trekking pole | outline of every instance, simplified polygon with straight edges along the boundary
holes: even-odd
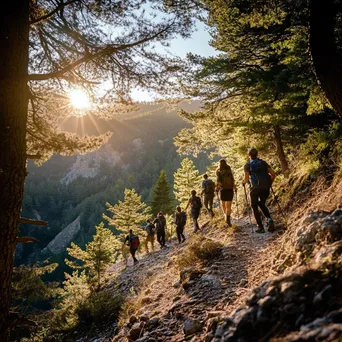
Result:
[[[275,193],[273,189],[273,187],[271,187],[271,190],[275,200],[277,204],[282,217],[283,217],[283,218],[285,222],[285,226],[287,227],[287,223],[286,218],[283,212],[279,202],[278,197]]]
[[[250,211],[250,207],[247,194],[245,186],[245,184],[243,184],[245,196],[248,212],[249,218],[250,223],[252,227],[252,233],[254,233],[254,228],[252,223]]]
[[[239,220],[239,216],[238,203],[237,190],[235,192],[236,196],[236,200],[237,212],[237,220]]]

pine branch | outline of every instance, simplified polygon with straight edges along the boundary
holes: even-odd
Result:
[[[167,26],[167,27],[151,36],[144,38],[129,44],[123,44],[118,46],[116,45],[110,45],[103,48],[99,51],[95,53],[87,53],[82,57],[75,61],[69,64],[63,68],[57,71],[43,74],[30,74],[28,78],[30,80],[40,81],[41,80],[46,80],[54,78],[62,78],[67,73],[73,70],[80,65],[91,61],[98,58],[111,55],[118,52],[140,45],[144,43],[152,40],[156,38],[171,28],[172,24]]]
[[[33,25],[49,19],[53,16],[59,11],[60,11],[66,7],[67,6],[79,1],[80,0],[71,0],[64,3],[63,2],[53,10],[45,15],[37,18],[35,18],[29,21],[29,25]]]
[[[22,237],[17,237],[17,243],[29,243],[38,242],[40,241],[33,237],[24,236],[20,236]]]
[[[19,221],[20,223],[24,224],[35,225],[44,226],[48,226],[48,222],[47,221],[37,220],[30,219],[21,217],[20,216]]]
[[[28,155],[26,155],[27,159],[36,160],[38,160],[42,158],[42,157],[39,153],[35,155],[26,154]]]

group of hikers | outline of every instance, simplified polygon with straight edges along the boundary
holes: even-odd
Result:
[[[197,195],[196,190],[192,190],[191,195],[183,212],[181,207],[177,205],[174,224],[176,225],[176,232],[179,244],[185,242],[184,229],[187,219],[186,212],[190,206],[190,211],[194,227],[194,234],[200,230],[198,222],[202,206],[202,196],[204,206],[208,214],[212,217],[214,217],[213,205],[215,194],[217,195],[224,215],[225,221],[230,228],[232,225],[231,219],[232,203],[234,196],[237,192],[237,186],[231,168],[224,159],[221,159],[216,170],[216,183],[205,174],[203,177],[201,197]],[[266,205],[266,201],[269,196],[271,187],[276,175],[268,163],[258,157],[258,152],[254,147],[248,150],[249,161],[244,165],[244,178],[242,184],[244,188],[247,201],[247,194],[245,188],[246,184],[249,184],[249,190],[251,205],[258,228],[256,233],[265,233],[265,231],[259,207],[266,220],[268,231],[271,232],[275,229],[273,220]],[[157,216],[153,221],[149,220],[144,228],[147,234],[145,242],[146,251],[149,252],[148,243],[150,243],[153,251],[154,249],[155,232],[161,249],[166,247],[166,219],[162,212],[159,212]],[[135,256],[137,250],[139,246],[139,237],[131,231],[124,241],[129,245],[134,264],[138,261]]]

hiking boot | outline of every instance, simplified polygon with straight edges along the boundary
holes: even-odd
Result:
[[[275,227],[274,222],[272,219],[273,218],[267,218],[267,227],[269,232],[273,232],[275,231]]]
[[[182,243],[184,243],[186,239],[184,238],[182,241]]]
[[[261,226],[260,228],[260,225],[256,231],[256,233],[265,233],[265,231],[264,227]]]
[[[232,227],[231,219],[230,216],[227,216],[226,220],[226,224],[227,223],[229,227]]]

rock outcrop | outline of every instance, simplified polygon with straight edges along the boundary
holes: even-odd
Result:
[[[111,166],[118,165],[121,161],[121,154],[113,149],[109,143],[107,143],[98,150],[93,152],[90,152],[84,155],[77,155],[76,161],[71,167],[67,174],[61,179],[61,183],[68,184],[75,180],[77,177],[88,178],[93,178],[97,176],[100,170],[101,163],[103,162]]]
[[[80,220],[80,216],[78,216],[74,221],[67,226],[42,250],[42,253],[46,253],[56,255],[61,253],[65,251],[65,250],[73,240],[74,239],[81,229]]]

